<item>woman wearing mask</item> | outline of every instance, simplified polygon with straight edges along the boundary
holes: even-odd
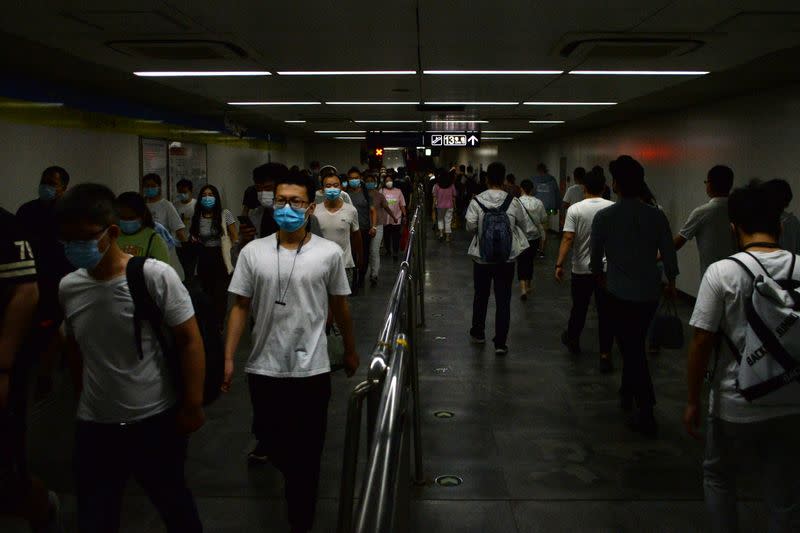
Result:
[[[353,166],[348,172],[348,183],[352,202],[357,211],[362,244],[361,257],[366,258],[361,263],[357,271],[357,277],[355,285],[356,289],[364,287],[366,276],[369,265],[366,259],[369,255],[372,238],[376,235],[376,211],[372,199],[364,185],[360,170]],[[355,249],[353,252],[355,257]]]
[[[212,301],[214,320],[221,332],[227,309],[227,290],[233,268],[231,258],[231,245],[237,241],[235,218],[229,210],[222,208],[220,195],[216,187],[207,184],[200,191],[197,207],[190,226],[190,238],[195,244],[199,244],[198,261],[198,278],[202,288]]]
[[[436,213],[439,237],[440,241],[446,238],[449,243],[452,237],[452,232],[453,210],[456,204],[457,190],[454,184],[455,175],[452,172],[448,174],[440,173],[436,183],[433,187],[432,195]]]
[[[153,258],[168,264],[170,263],[169,251],[166,243],[161,236],[156,233],[152,216],[143,197],[137,193],[132,191],[120,194],[116,200],[116,210],[120,220],[121,234],[118,239],[118,244],[122,251],[130,255]]]
[[[370,285],[373,287],[377,286],[381,260],[380,249],[384,234],[384,226],[390,220],[394,220],[394,216],[385,197],[379,189],[378,180],[374,173],[368,173],[365,178],[365,186],[370,197],[376,215],[374,224],[375,232],[370,243],[369,252],[369,269]]]
[[[406,216],[406,203],[404,195],[399,189],[395,188],[391,175],[387,175],[382,193],[386,200],[392,214],[392,219],[384,227],[384,233],[386,240],[386,250],[391,253],[395,262],[399,256],[402,224]]]

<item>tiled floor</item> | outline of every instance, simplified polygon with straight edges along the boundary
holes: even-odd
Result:
[[[659,402],[660,439],[650,441],[626,430],[617,403],[618,371],[608,377],[598,374],[596,355],[596,320],[591,314],[583,339],[584,355],[569,356],[558,343],[570,306],[568,284],[559,286],[550,278],[557,244],[551,241],[547,260],[537,261],[535,296],[524,304],[514,292],[509,356],[497,359],[490,347],[471,346],[467,335],[471,316],[471,262],[465,257],[466,237],[458,234],[453,244],[431,242],[428,249],[427,322],[420,365],[425,472],[429,481],[438,475],[453,474],[464,478],[461,487],[445,488],[431,484],[413,489],[412,530],[422,532],[493,532],[640,531],[688,532],[706,530],[700,471],[702,447],[683,435],[680,422],[685,392],[683,351],[666,351],[650,360]],[[280,476],[270,467],[248,468],[244,459],[252,443],[248,430],[250,410],[243,376],[239,375],[232,392],[208,410],[209,423],[191,439],[188,477],[208,532],[287,531]],[[72,401],[66,391],[38,412],[31,429],[33,469],[64,495],[64,510],[73,531],[74,513],[70,471]],[[348,379],[335,375],[316,531],[335,532],[347,396],[359,378]],[[352,300],[363,371],[382,318],[387,294],[395,269],[390,262],[381,277],[381,286]],[[163,531],[157,514],[133,484],[125,503],[124,531],[140,533]],[[742,531],[763,531],[762,505],[748,501],[741,505]],[[436,410],[454,411],[453,419],[434,418]],[[489,338],[494,309],[490,302]]]

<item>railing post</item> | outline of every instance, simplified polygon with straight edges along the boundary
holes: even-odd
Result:
[[[355,490],[357,470],[360,435],[360,430],[364,397],[373,386],[368,380],[357,385],[351,394],[348,405],[342,477],[340,492],[337,533],[348,533],[352,532],[353,516],[353,504],[355,496]]]
[[[415,244],[416,248],[415,253],[415,271],[418,285],[417,289],[419,310],[419,326],[424,328],[426,324],[425,321],[425,280],[426,276],[425,267],[425,250],[426,236],[425,221],[421,220],[419,224],[419,234]]]
[[[417,329],[417,316],[416,318],[418,292],[415,284],[425,283],[419,276],[419,271],[409,275],[407,295],[407,333],[410,349],[410,386],[412,394],[412,410],[414,461],[414,483],[419,484],[424,484],[424,478],[422,452],[421,423],[421,410],[419,400],[419,376],[418,371],[419,335]],[[414,252],[418,252],[418,247]]]

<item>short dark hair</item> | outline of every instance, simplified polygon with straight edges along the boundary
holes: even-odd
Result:
[[[776,238],[781,234],[781,217],[782,209],[775,200],[769,188],[764,183],[754,180],[746,186],[735,189],[731,194],[728,201],[728,210],[729,218],[732,224],[747,234],[766,233]]]
[[[521,183],[520,185],[521,189],[526,193],[524,194],[530,194],[533,190],[534,186],[532,180],[528,179],[524,179]]]
[[[774,179],[766,182],[764,185],[774,200],[782,209],[786,209],[793,199],[793,194],[791,186],[785,180],[779,179]]]
[[[640,197],[643,189],[644,179],[644,169],[640,163],[630,156],[626,155],[622,155],[610,163],[609,168],[613,178],[617,186],[617,191],[622,197],[631,198],[636,198]]]
[[[582,167],[579,166],[574,169],[573,174],[576,183],[582,183],[585,178],[586,174],[586,170]]]
[[[539,172],[547,173],[549,171],[548,170],[547,166],[543,163],[539,163],[536,168]]]
[[[603,167],[599,165],[593,166],[591,172],[596,173],[601,176],[605,177],[605,171]]]
[[[604,175],[593,171],[584,175],[582,183],[583,185],[589,193],[596,196],[602,194],[605,189],[606,181]]]
[[[497,186],[501,186],[504,184],[506,173],[506,168],[504,164],[500,162],[493,162],[488,166],[487,171],[487,178],[490,185]]]
[[[339,176],[338,170],[334,166],[330,165],[326,165],[320,169],[320,180],[333,176]]]
[[[188,188],[191,192],[193,189],[193,182],[190,180],[184,178],[184,179],[179,180],[176,185],[176,188],[179,189],[183,187],[184,187]]]
[[[463,172],[467,171],[466,170],[465,164],[464,166],[463,164],[459,166],[459,170]]]
[[[56,215],[59,225],[84,222],[105,227],[118,223],[118,216],[115,209],[115,194],[105,185],[90,183],[82,183],[67,191],[57,204]]]
[[[144,175],[142,179],[142,184],[146,181],[154,181],[159,187],[162,186],[162,181],[161,176],[155,173],[147,173],[149,174]]]
[[[350,168],[347,173],[348,175],[354,173],[356,173],[360,175],[362,174],[359,168],[358,168],[354,166]]]
[[[728,194],[733,186],[734,178],[734,173],[729,167],[722,165],[716,165],[709,170],[707,178],[712,191],[717,194]]]
[[[68,185],[70,180],[70,176],[68,172],[62,167],[58,166],[50,166],[43,171],[40,180],[44,180],[45,177],[51,174],[58,173],[60,177],[62,184],[65,189]]]
[[[295,185],[303,187],[306,189],[307,201],[311,203],[315,202],[316,186],[314,178],[306,175],[301,172],[287,172],[286,175],[280,178],[276,182],[276,191],[278,186],[283,184],[290,185]]]
[[[120,210],[126,208],[133,210],[142,220],[143,226],[153,228],[155,224],[150,211],[143,196],[137,192],[133,191],[121,193],[114,202],[114,207],[117,217],[121,217]]]
[[[270,162],[254,168],[252,174],[254,183],[263,183],[268,181],[272,181],[276,182],[288,176],[289,170],[284,164],[275,162]]]
[[[509,173],[506,177],[507,182],[511,184],[515,184],[516,182],[516,178],[514,174],[513,173]]]

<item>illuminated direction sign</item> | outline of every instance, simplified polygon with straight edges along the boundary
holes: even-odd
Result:
[[[425,133],[425,145],[431,147],[480,147],[480,133],[476,132],[449,132],[447,133]]]

